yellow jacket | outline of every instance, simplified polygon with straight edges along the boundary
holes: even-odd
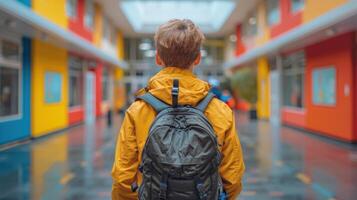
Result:
[[[133,103],[127,110],[118,137],[112,173],[113,180],[112,195],[113,200],[137,200],[137,193],[131,192],[131,184],[136,181],[140,184],[142,179],[140,172],[138,172],[138,167],[141,160],[141,156],[145,142],[147,138],[149,128],[154,119],[156,114],[152,107],[140,100]],[[213,127],[217,135],[220,150],[222,154],[222,161],[219,170],[224,183],[224,187],[230,199],[235,199],[242,189],[241,179],[245,168],[243,161],[243,157],[240,143],[236,132],[234,116],[230,108],[224,103],[217,99],[213,99],[205,112]],[[159,98],[168,104],[171,104],[171,96],[172,80],[175,78],[179,79],[179,104],[188,104],[194,106],[206,95],[210,88],[209,84],[195,77],[190,71],[172,67],[168,67],[163,69],[150,80],[147,89],[150,93]],[[138,94],[140,95],[146,91],[142,90]]]

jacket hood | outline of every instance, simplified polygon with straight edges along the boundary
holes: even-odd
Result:
[[[159,72],[151,78],[146,89],[149,92],[166,103],[170,105],[172,104],[172,99],[171,92],[174,78],[179,80],[179,94],[178,103],[182,105],[188,105],[195,106],[201,99],[205,97],[210,89],[210,85],[208,83],[197,78],[191,71],[174,67],[165,67]]]

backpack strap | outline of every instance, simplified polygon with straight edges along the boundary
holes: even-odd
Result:
[[[172,97],[172,105],[173,107],[177,107],[178,106],[178,102],[179,88],[179,81],[178,79],[174,79],[173,81],[173,85],[171,93]]]
[[[144,101],[153,107],[157,113],[158,113],[163,110],[170,107],[170,106],[160,100],[151,94],[151,93],[148,92],[143,95],[137,97],[137,99],[140,99]]]
[[[208,105],[215,96],[213,93],[209,92],[199,103],[196,107],[196,109],[197,109],[203,112],[205,111]]]

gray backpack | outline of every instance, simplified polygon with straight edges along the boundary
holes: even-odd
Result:
[[[172,106],[166,104],[148,92],[137,98],[144,101],[153,107],[156,111],[157,115],[149,130],[149,134],[142,155],[142,160],[139,169],[143,176],[143,181],[138,191],[138,200],[217,200],[222,192],[222,185],[220,176],[218,170],[221,158],[215,133],[209,121],[203,113],[214,96],[211,92],[195,107],[187,105],[178,105],[179,82],[176,78],[173,82],[172,95]]]

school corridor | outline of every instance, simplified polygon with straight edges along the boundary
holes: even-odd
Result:
[[[210,84],[206,87],[236,112],[236,123],[243,149],[246,168],[244,179],[244,189],[238,199],[247,200],[357,200],[357,0],[50,0],[0,0],[0,200],[52,200],[111,199],[111,170],[116,138],[122,119],[121,115],[135,99],[135,94],[147,86],[150,78],[162,69],[156,62],[159,49],[154,37],[159,26],[173,19],[190,19],[206,37],[200,47],[187,49],[196,49],[195,67],[191,73]],[[188,31],[190,26],[182,26],[178,31]]]
[[[357,195],[356,187],[357,183],[357,148],[352,146],[319,137],[288,127],[275,127],[266,121],[250,121],[245,114],[239,113],[237,117],[239,135],[243,147],[246,170],[243,183],[244,188],[239,198],[241,200],[266,200],[270,199],[299,200],[311,199],[324,200],[353,200]],[[108,127],[104,118],[94,123],[80,125],[38,140],[0,150],[0,199],[9,200],[22,200],[29,199],[56,200],[66,199],[85,200],[111,199],[111,170],[116,137],[121,120],[121,116],[115,116],[113,127]]]

